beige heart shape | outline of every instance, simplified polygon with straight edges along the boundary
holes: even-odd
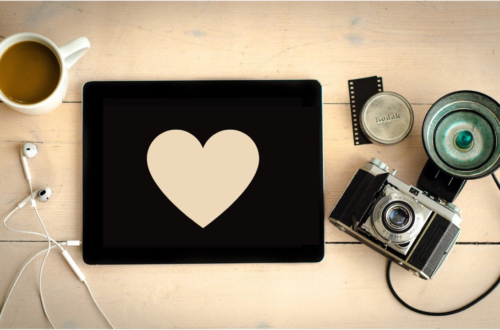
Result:
[[[234,203],[246,189],[253,179],[257,170],[259,162],[259,152],[253,140],[245,134],[236,130],[225,130],[214,134],[203,147],[196,137],[183,130],[169,130],[157,136],[150,145],[147,155],[147,162],[150,173],[157,185],[169,200],[188,217],[203,228],[212,222]]]

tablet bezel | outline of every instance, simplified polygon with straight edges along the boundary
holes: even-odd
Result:
[[[323,260],[325,251],[324,236],[324,181],[323,158],[322,92],[320,83],[315,80],[245,80],[241,81],[225,80],[223,81],[94,81],[85,83],[83,87],[83,137],[82,141],[83,155],[83,258],[87,264],[180,264],[203,263],[264,263],[319,262]],[[319,209],[319,232],[318,245],[295,248],[189,248],[103,248],[103,178],[102,174],[103,154],[103,99],[108,98],[180,98],[184,97],[195,98],[218,97],[244,98],[267,97],[302,97],[304,106],[318,108],[319,141],[318,160],[321,176],[318,180],[318,188],[320,192]]]

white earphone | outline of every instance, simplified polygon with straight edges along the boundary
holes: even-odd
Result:
[[[33,192],[33,194],[28,195],[25,199],[18,204],[17,204],[19,208],[21,208],[29,202],[36,197],[37,200],[41,202],[45,202],[50,199],[52,195],[52,191],[49,187],[45,187],[37,190]]]
[[[28,165],[27,158],[32,158],[37,155],[38,150],[36,145],[32,143],[26,143],[22,146],[21,151],[21,160],[22,164],[25,174],[26,179],[29,181],[31,180],[31,176]]]
[[[40,297],[43,309],[46,316],[53,328],[55,327],[50,318],[44,303],[42,287],[42,277],[44,265],[51,249],[57,246],[61,249],[64,258],[80,280],[85,284],[94,302],[99,310],[112,328],[114,329],[112,324],[99,306],[92,293],[84,275],[67,251],[61,246],[78,246],[82,243],[78,240],[70,240],[59,243],[50,237],[44,224],[38,212],[35,199],[41,202],[47,202],[52,196],[52,190],[48,187],[41,188],[35,191],[32,190],[31,176],[27,159],[35,157],[38,151],[37,146],[32,143],[26,143],[22,146],[20,156],[25,176],[29,183],[30,189],[30,194],[17,205],[7,216],[3,222],[4,227],[8,230],[16,232],[41,236],[47,238],[48,248],[39,252],[30,258],[21,269],[11,288],[3,305],[0,311],[0,320],[14,288],[27,265],[36,257],[46,251],[46,253],[41,266],[39,278],[39,283]],[[11,228],[7,226],[7,220],[18,210],[30,202],[44,230],[45,234],[37,232],[19,230]]]

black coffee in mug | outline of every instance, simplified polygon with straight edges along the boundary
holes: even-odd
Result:
[[[25,104],[34,104],[40,102],[49,97],[56,88],[59,82],[61,71],[59,60],[50,48],[38,42],[32,41],[24,41],[15,44],[8,48],[3,54],[0,59],[0,89],[5,96],[16,103]]]

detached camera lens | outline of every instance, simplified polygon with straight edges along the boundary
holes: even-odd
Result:
[[[399,227],[403,226],[409,217],[408,213],[405,210],[401,209],[393,209],[389,216],[389,221],[396,226]]]

